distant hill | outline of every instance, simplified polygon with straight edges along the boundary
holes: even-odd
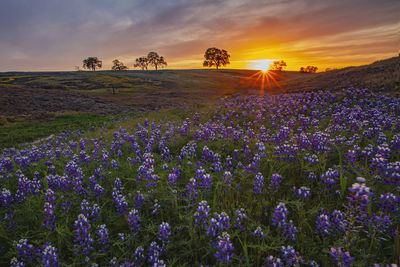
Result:
[[[318,73],[307,76],[302,76],[296,79],[290,79],[284,84],[289,91],[308,91],[322,89],[334,90],[338,89],[351,87],[360,88],[367,88],[373,90],[381,90],[393,93],[400,93],[400,56],[374,62],[372,64],[355,67],[349,67],[341,69]]]

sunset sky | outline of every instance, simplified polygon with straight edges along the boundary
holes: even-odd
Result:
[[[203,55],[206,49],[214,46],[227,50],[231,55],[231,63],[228,68],[251,68],[267,59],[283,59],[288,63],[288,70],[298,70],[300,66],[313,65],[318,66],[321,70],[327,67],[336,68],[352,65],[359,65],[398,55],[400,42],[400,0],[338,0],[332,1],[300,0],[267,0],[263,1],[249,0],[201,0],[185,1],[151,0],[2,0],[0,11],[0,71],[23,70],[73,70],[85,57],[96,56],[103,60],[103,69],[110,68],[112,59],[118,58],[131,68],[136,57],[145,55],[150,51],[155,51],[166,58],[169,68],[202,68]]]

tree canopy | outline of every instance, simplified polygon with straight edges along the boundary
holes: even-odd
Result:
[[[148,69],[149,62],[148,61],[147,57],[143,56],[143,57],[136,58],[136,60],[134,66],[136,68],[141,68],[143,70]]]
[[[159,56],[158,53],[154,52],[149,52],[147,56],[148,64],[154,66],[154,67],[156,70],[160,67],[162,67],[167,66],[167,62],[165,60],[163,56]]]
[[[117,59],[116,59],[112,61],[113,63],[112,70],[126,70],[129,68],[122,63],[124,62],[122,62]]]
[[[277,61],[273,61],[273,63],[274,64],[270,65],[270,69],[273,70],[282,71],[287,65],[285,61],[281,60],[279,62],[279,60]]]
[[[211,67],[215,66],[217,70],[220,66],[225,66],[228,64],[230,64],[229,60],[230,56],[227,51],[222,49],[222,50],[215,47],[213,47],[207,49],[204,56],[205,60],[203,63],[204,68],[205,67]]]
[[[314,66],[309,66],[305,67],[306,68],[302,67],[300,68],[300,72],[305,73],[315,73],[318,69],[318,67]]]
[[[96,57],[89,57],[83,60],[83,68],[86,69],[90,69],[94,71],[97,69],[95,68],[102,68],[102,61],[100,60]]]

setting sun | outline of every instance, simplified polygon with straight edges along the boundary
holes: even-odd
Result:
[[[274,60],[275,61],[279,59],[261,59],[259,60],[252,60],[248,61],[247,66],[249,69],[260,70],[264,72],[265,72],[268,70],[269,70],[271,63],[272,65]]]

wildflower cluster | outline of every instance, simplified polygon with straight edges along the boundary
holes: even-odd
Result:
[[[287,266],[350,265],[367,266],[372,262],[384,266],[396,263],[396,242],[399,238],[400,208],[400,99],[364,90],[348,89],[331,92],[324,91],[275,95],[234,95],[207,105],[182,104],[172,109],[121,117],[91,131],[66,131],[39,143],[0,150],[0,194],[1,264],[15,266],[160,266],[171,265]]]

